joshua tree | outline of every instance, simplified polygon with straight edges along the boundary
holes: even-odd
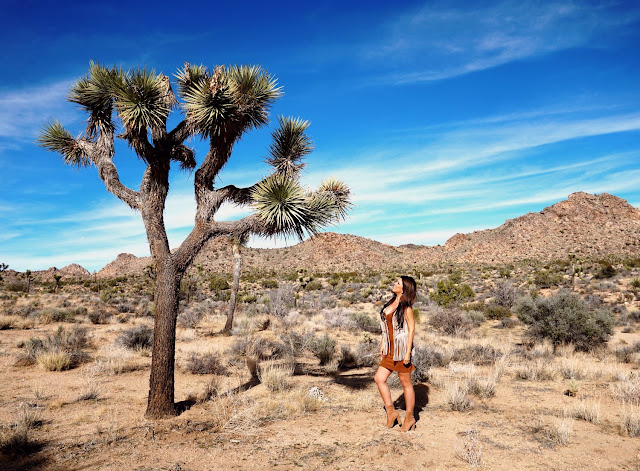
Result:
[[[27,282],[27,293],[31,292],[30,291],[30,286],[32,281],[34,281],[31,270],[29,270],[27,269],[24,273],[24,275],[23,275]]]
[[[9,267],[9,265],[4,263],[0,263],[0,281],[4,280],[3,279],[3,274]]]
[[[54,274],[53,277],[55,281],[55,293],[58,293],[60,282],[62,275],[58,274]]]
[[[232,281],[230,298],[227,310],[227,319],[224,327],[221,333],[225,335],[230,335],[232,329],[237,300],[237,296],[241,276],[242,260],[240,251],[240,247],[246,245],[247,240],[246,236],[241,238],[234,238],[232,241],[232,248],[234,260],[233,280]]]
[[[233,185],[216,186],[216,178],[230,157],[234,146],[244,133],[268,124],[268,111],[281,92],[274,78],[258,66],[219,66],[212,69],[187,64],[175,74],[178,93],[174,94],[169,77],[146,68],[127,71],[114,67],[110,68],[91,63],[87,74],[72,86],[68,99],[88,112],[88,123],[83,135],[74,138],[57,120],[46,124],[39,139],[40,146],[61,154],[65,163],[77,167],[95,166],[107,189],[133,209],[140,211],[145,227],[156,274],[156,308],[149,393],[146,417],[158,418],[177,414],[174,395],[175,334],[180,284],[184,274],[207,241],[216,236],[241,237],[251,233],[262,236],[315,234],[323,227],[341,220],[350,206],[348,187],[338,180],[326,180],[313,192],[301,187],[298,178],[304,156],[312,151],[312,143],[306,133],[309,123],[300,119],[279,117],[266,162],[274,168],[271,173],[252,186],[240,188]],[[172,163],[177,163],[182,169],[195,170],[194,179],[196,213],[194,228],[179,247],[170,251],[163,216],[169,185],[169,171]],[[146,166],[138,192],[122,184],[114,162],[114,141],[121,138],[131,147]],[[217,221],[214,216],[224,202],[252,206],[255,212],[237,221]],[[208,152],[198,165],[194,151],[184,144],[187,138],[198,136],[208,141]],[[167,121],[172,108],[183,113],[180,122],[171,130],[167,129]]]

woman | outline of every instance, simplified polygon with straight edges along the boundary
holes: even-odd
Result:
[[[376,373],[374,379],[384,402],[387,414],[387,427],[392,428],[399,419],[399,415],[393,406],[390,389],[386,381],[393,371],[397,371],[403,388],[406,407],[406,415],[400,430],[408,431],[415,427],[416,422],[413,413],[415,402],[415,394],[411,379],[411,373],[415,368],[411,363],[415,326],[413,311],[411,307],[416,297],[416,282],[411,276],[403,276],[396,281],[391,290],[395,294],[383,307],[380,311],[382,335],[380,350],[382,360]]]

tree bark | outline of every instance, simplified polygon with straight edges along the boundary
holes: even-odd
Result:
[[[151,371],[150,376],[150,385],[147,410],[145,416],[151,419],[155,419],[169,416],[177,415],[174,399],[174,379],[175,357],[176,323],[178,309],[179,291],[182,274],[177,271],[173,262],[169,258],[158,266],[156,292],[156,307]]]
[[[241,273],[242,261],[239,244],[235,240],[232,247],[234,259],[234,264],[233,279],[232,283],[226,323],[222,331],[223,334],[230,334],[232,329],[237,300],[237,295],[239,288]]]

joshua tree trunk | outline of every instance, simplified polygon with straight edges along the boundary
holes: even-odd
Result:
[[[174,402],[174,377],[175,355],[176,322],[178,309],[179,291],[181,276],[177,271],[174,265],[170,260],[166,260],[158,271],[156,299],[156,306],[150,387],[146,414],[147,418],[158,418],[177,414]]]
[[[240,252],[240,244],[234,240],[232,247],[234,259],[234,264],[233,279],[231,289],[231,294],[228,307],[226,323],[222,331],[223,334],[230,335],[232,329],[237,300],[237,295],[239,288],[241,274],[242,260]]]

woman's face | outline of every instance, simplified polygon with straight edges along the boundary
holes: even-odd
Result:
[[[392,287],[391,291],[396,294],[400,296],[403,292],[403,286],[402,279],[400,278],[398,278],[395,283]]]

